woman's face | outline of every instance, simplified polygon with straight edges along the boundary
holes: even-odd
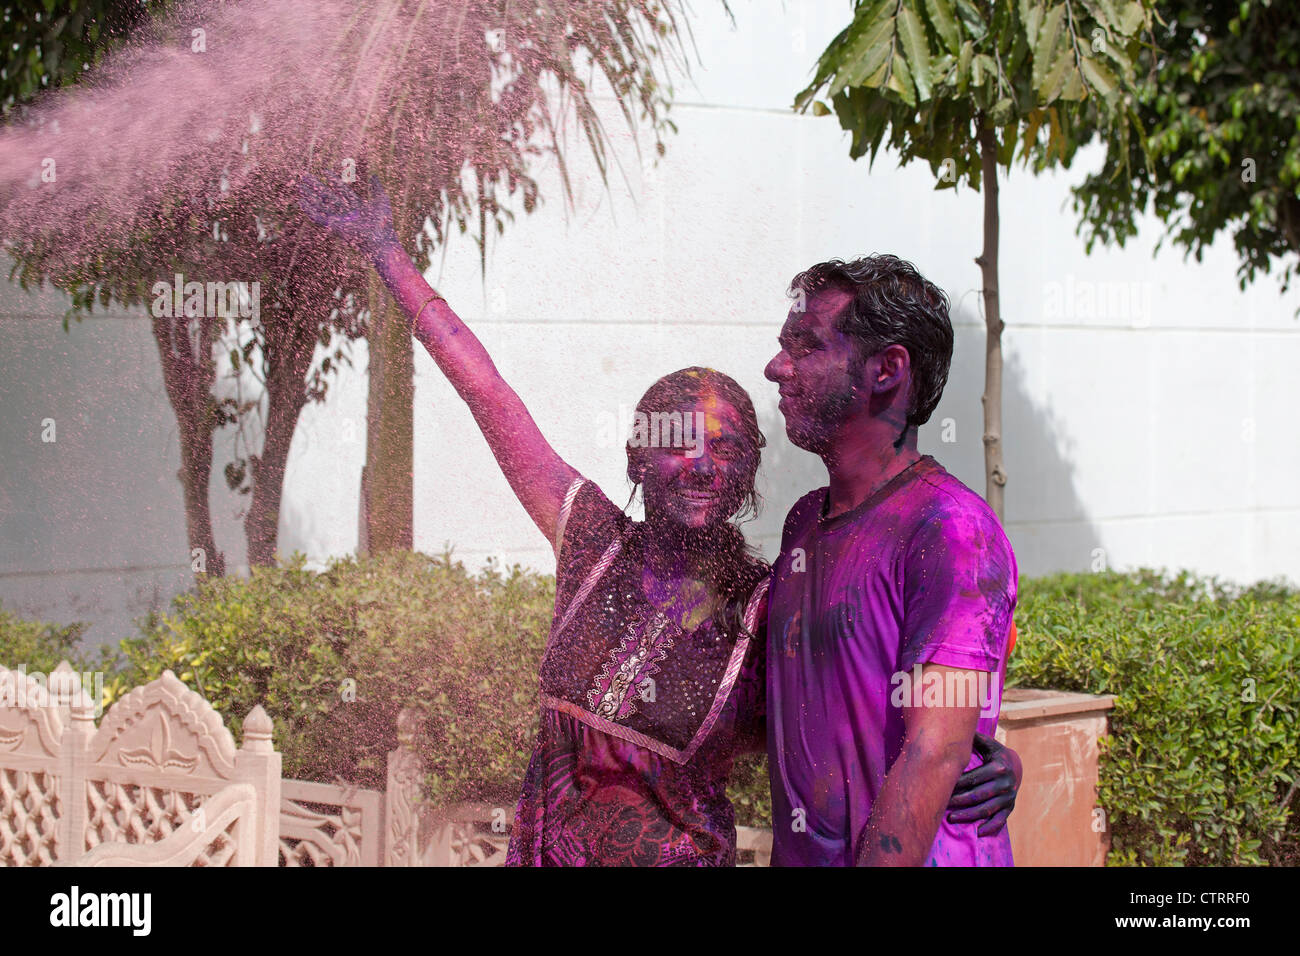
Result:
[[[739,510],[752,487],[755,449],[745,437],[741,414],[726,400],[708,392],[693,403],[684,404],[679,411],[636,414],[631,443],[636,449],[642,469],[640,474],[647,522],[663,522],[698,529],[723,523]]]

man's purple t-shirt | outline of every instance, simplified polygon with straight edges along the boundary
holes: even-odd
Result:
[[[899,702],[928,703],[926,682],[914,683],[922,664],[931,663],[989,673],[965,699],[982,707],[978,731],[994,734],[1018,576],[1014,555],[995,515],[981,498],[926,455],[850,512],[826,520],[827,488],[808,493],[789,512],[768,600],[768,733],[774,832],[772,865],[850,865],[887,772],[901,751],[905,716]],[[992,837],[978,837],[976,824],[951,824],[944,819],[925,865],[1012,865],[1007,829]],[[973,755],[967,770],[981,762]]]

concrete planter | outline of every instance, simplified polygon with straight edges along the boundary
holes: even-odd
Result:
[[[1017,802],[1008,824],[1016,866],[1103,866],[1109,845],[1109,829],[1103,813],[1095,806],[1098,777],[1098,742],[1107,731],[1107,712],[1113,707],[1114,697],[1048,690],[1009,688],[1004,692],[997,736],[999,740],[1019,753],[1024,767],[1024,777]]]

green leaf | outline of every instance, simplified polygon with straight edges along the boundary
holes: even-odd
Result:
[[[914,79],[917,98],[922,101],[930,99],[931,91],[930,66],[930,53],[923,23],[915,9],[904,0],[899,13],[902,44]]]
[[[1145,21],[1145,13],[1142,3],[1134,1],[1126,5],[1120,15],[1120,20],[1118,25],[1120,32],[1126,36],[1133,36]]]
[[[1009,123],[1001,128],[1002,140],[997,149],[997,160],[1000,165],[1009,168],[1014,158],[1017,142],[1018,124]],[[1010,101],[1006,100],[1008,107],[1006,111],[1008,121],[1011,119]]]
[[[1121,30],[1122,20],[1116,0],[1097,0],[1098,5],[1102,8],[1110,25],[1117,31]]]
[[[870,153],[873,159],[887,127],[890,116],[890,105],[885,98],[868,93],[866,89],[858,87],[847,96],[836,100],[837,110],[840,114],[842,125],[855,131],[850,153],[851,158],[856,159]],[[879,74],[871,79],[876,88],[883,84],[886,67],[881,67]],[[846,115],[852,119],[845,121]]]
[[[972,60],[971,81],[973,86],[977,87],[982,86],[986,75],[997,77],[997,65],[993,58],[985,54],[979,54]]]
[[[828,90],[828,95],[833,97],[846,87],[862,85],[864,80],[876,72],[883,63],[887,62],[894,45],[896,22],[892,15],[875,23],[863,37],[862,54],[853,60],[845,60],[843,68],[837,73],[835,81]]]
[[[1025,34],[1029,43],[1034,43],[1038,36],[1042,23],[1045,6],[1039,0],[1020,0],[1019,7],[1021,20],[1024,25]]]
[[[1130,84],[1133,80],[1134,74],[1132,63],[1125,51],[1118,43],[1105,43],[1104,52],[1115,64],[1120,76],[1124,77]]]
[[[915,107],[917,102],[915,89],[905,61],[901,55],[896,52],[893,58],[890,70],[888,88],[899,94],[908,106]]]
[[[1096,59],[1085,57],[1081,64],[1084,75],[1090,86],[1098,91],[1106,100],[1112,100],[1117,90],[1117,79],[1107,66]]]
[[[1040,101],[1045,104],[1050,104],[1060,95],[1070,73],[1075,72],[1073,52],[1067,49],[1062,49],[1058,55],[1054,64],[1044,79],[1042,88],[1039,92]]]
[[[957,53],[961,47],[960,32],[956,21],[954,8],[950,0],[925,0],[930,22],[941,39],[950,52]]]
[[[1072,66],[1063,89],[1060,94],[1061,98],[1068,101],[1077,101],[1084,98],[1086,91],[1080,69]]]
[[[976,6],[969,0],[956,0],[956,10],[959,18],[975,41],[981,40],[988,34],[988,26]]]
[[[885,82],[890,64],[888,60],[884,60],[881,64],[871,76],[864,80],[862,85],[869,88],[876,89],[880,88]]]
[[[833,111],[823,102],[818,100],[813,102],[811,111],[814,116],[821,116],[830,115]]]
[[[1081,0],[1083,6],[1103,28],[1108,27],[1118,30],[1120,25],[1120,20],[1110,0]]]
[[[809,97],[828,78],[835,77],[827,93],[832,98],[846,87],[859,85],[865,77],[871,74],[888,55],[894,29],[892,12],[894,5],[893,0],[878,0],[873,6],[859,9],[852,23],[828,47],[819,62],[817,75],[813,83],[800,97]],[[883,53],[877,53],[882,41],[886,47]]]
[[[959,95],[964,95],[971,77],[971,68],[974,45],[972,41],[968,40],[963,43],[959,54],[957,70],[957,87]]]
[[[1063,4],[1058,4],[1047,13],[1034,46],[1032,77],[1032,85],[1041,96],[1044,90],[1046,77],[1055,61],[1066,9]]]

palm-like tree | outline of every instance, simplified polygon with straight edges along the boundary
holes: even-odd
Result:
[[[0,233],[24,283],[47,280],[72,293],[77,316],[113,301],[134,307],[152,302],[151,288],[179,272],[196,280],[261,283],[261,317],[154,315],[153,324],[169,397],[180,428],[190,547],[204,549],[209,573],[222,567],[206,510],[214,430],[257,413],[262,423],[260,448],[240,454],[226,479],[252,496],[245,522],[250,564],[273,561],[284,468],[299,412],[307,401],[323,398],[330,373],[346,358],[346,342],[363,334],[369,339],[371,383],[364,495],[375,501],[363,539],[374,550],[411,547],[412,348],[410,336],[377,281],[305,222],[294,201],[295,178],[306,171],[324,177],[378,172],[393,198],[395,226],[423,252],[448,240],[453,228],[474,234],[485,267],[487,238],[511,220],[517,204],[530,213],[539,201],[536,162],[556,159],[565,196],[571,198],[567,154],[570,126],[587,142],[603,180],[609,173],[609,141],[592,98],[603,90],[615,98],[630,128],[647,123],[660,153],[668,128],[668,68],[683,65],[676,0],[540,0],[523,5],[499,0],[315,0],[313,5],[247,0],[222,6],[176,4],[147,24],[95,71],[94,84],[45,98],[29,118],[0,137]],[[256,401],[218,400],[214,350],[225,345],[234,374],[254,374],[263,388]],[[47,156],[55,159],[60,178],[33,187],[31,174]],[[318,344],[332,344],[334,352],[319,360]]]

